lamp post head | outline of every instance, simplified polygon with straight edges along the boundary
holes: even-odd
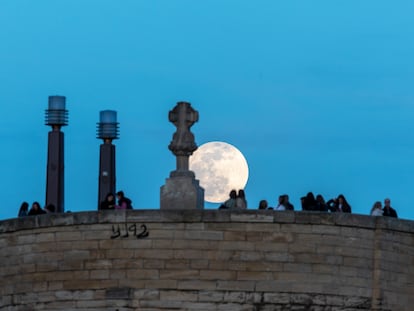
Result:
[[[53,127],[54,128],[59,128],[68,124],[68,110],[65,109],[66,101],[66,96],[59,96],[49,96],[48,103],[48,109],[45,110],[45,124]]]
[[[111,141],[114,139],[118,139],[119,137],[119,124],[117,121],[117,112],[113,110],[102,110],[104,111],[100,111],[100,122],[97,123],[97,137],[98,139],[102,139],[105,141]]]

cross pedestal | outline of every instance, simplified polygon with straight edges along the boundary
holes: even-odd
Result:
[[[174,134],[171,142],[169,148],[176,157],[176,170],[170,173],[170,178],[166,178],[166,184],[160,188],[160,209],[204,209],[204,189],[199,185],[199,181],[195,179],[195,174],[189,170],[189,157],[197,148],[194,137],[190,130],[191,126],[198,121],[198,112],[192,108],[190,104],[186,102],[179,102],[173,110],[169,112],[169,121],[173,123],[178,129]]]

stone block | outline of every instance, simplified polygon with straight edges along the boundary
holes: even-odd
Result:
[[[175,288],[181,290],[216,290],[217,288],[217,282],[215,281],[201,280],[182,280],[177,282],[178,283]]]
[[[246,299],[246,292],[233,292],[229,291],[231,292],[226,292],[224,296],[224,301],[228,302],[229,303],[237,303],[241,304],[245,303]]]
[[[283,280],[278,280],[274,279],[276,280],[271,280],[257,281],[256,284],[256,290],[257,292],[278,293],[287,293],[292,291],[293,286],[292,282],[287,281]]]
[[[224,295],[225,293],[221,291],[209,291],[202,290],[198,291],[198,301],[203,302],[222,302],[224,298]]]
[[[190,260],[190,268],[193,269],[207,269],[209,266],[209,261],[206,259],[194,259]]]
[[[227,241],[245,241],[247,233],[244,231],[225,231],[227,232],[223,232],[223,239]]]
[[[56,240],[61,241],[78,241],[76,242],[82,241],[82,233],[79,231],[63,231],[59,232],[55,232]]]
[[[41,262],[36,264],[36,272],[43,272],[54,271],[58,270],[59,264],[59,262],[57,261],[53,262],[51,261],[47,261],[45,262]]]
[[[71,291],[65,290],[55,291],[55,296],[57,300],[73,300],[73,292]]]
[[[88,250],[69,250],[65,252],[63,256],[65,261],[76,261],[85,260],[90,258],[90,251]]]
[[[256,243],[255,249],[257,250],[255,251],[268,252],[288,252],[289,245],[288,243],[276,242],[259,242],[261,243]]]
[[[63,282],[61,281],[49,281],[48,284],[48,290],[49,292],[53,292],[58,290],[62,290],[63,288]]]
[[[55,233],[42,233],[44,234],[40,234],[36,235],[36,243],[47,242],[47,243],[54,242],[55,240]]]
[[[259,225],[250,222],[245,224],[245,228],[244,230],[248,233],[256,232],[263,233],[263,235],[275,233],[273,232],[280,232],[280,224],[272,223],[262,223]]]
[[[115,267],[118,269],[139,269],[143,268],[143,264],[144,260],[142,259],[137,258],[133,258],[132,260],[128,258],[121,258],[117,259],[113,259],[112,261],[113,263],[113,267]]]
[[[129,288],[126,287],[122,288],[114,287],[116,288],[112,288],[106,289],[105,294],[105,298],[108,299],[130,299],[133,295],[133,291]]]
[[[274,262],[290,262],[294,261],[294,256],[292,255],[287,252],[266,252],[264,255],[264,257],[265,261]]]
[[[165,185],[161,187],[160,194],[160,210],[169,210],[202,209],[204,208],[204,189],[199,185],[199,181],[193,177],[189,176],[177,176],[166,179]]]
[[[254,281],[269,280],[273,280],[273,272],[262,272],[244,271],[241,271],[237,272],[237,280],[246,281]]]
[[[326,262],[326,255],[309,252],[310,253],[299,253],[294,255],[295,259],[296,262],[303,265],[305,267],[310,267],[307,265],[312,264],[321,264]]]
[[[294,234],[290,233],[272,232],[273,233],[263,235],[263,241],[267,242],[280,243],[285,244],[290,243],[294,241]]]
[[[130,269],[125,271],[127,279],[138,280],[157,280],[161,278],[160,271],[157,269]]]
[[[193,302],[185,302],[183,305],[184,310],[199,310],[212,311],[216,311],[217,309],[217,308],[216,304],[212,303],[207,303],[197,302],[191,303]]]
[[[160,297],[160,292],[159,290],[147,289],[137,289],[139,290],[135,290],[133,294],[133,298],[139,300],[143,299],[146,300],[158,300]]]
[[[320,225],[312,225],[312,233],[318,234],[331,235],[337,236],[340,235],[341,231],[341,228],[337,226],[318,224]]]
[[[102,280],[110,278],[109,277],[109,270],[93,270],[91,271],[90,272],[90,278],[93,279],[102,279]]]
[[[68,291],[79,290],[93,290],[104,289],[108,288],[115,287],[117,286],[118,282],[117,280],[79,280],[77,279],[71,280],[67,280],[63,281],[63,289]]]
[[[321,222],[321,214],[320,212],[303,211],[295,213],[295,223],[300,224],[320,224]]]
[[[24,234],[26,235],[21,235],[17,236],[17,241],[10,241],[9,243],[7,239],[0,239],[0,247],[2,248],[9,244],[10,242],[14,244],[15,243],[20,244],[18,245],[25,244],[32,244],[36,242],[36,237],[34,234],[28,235]]]
[[[143,262],[142,267],[146,269],[161,269],[165,268],[166,262],[168,261],[164,260],[150,259],[145,259],[147,260],[143,260]]]
[[[144,249],[140,250],[134,250],[135,254],[131,257],[133,258],[152,259],[158,259],[156,260],[163,259],[174,259],[174,252],[173,250],[157,249]]]
[[[223,303],[218,306],[217,311],[256,311],[257,309],[255,306],[246,304],[241,305],[236,303]],[[270,311],[270,310],[274,311],[276,310],[272,309],[265,310],[262,308],[260,308],[260,311]]]
[[[206,230],[200,231],[193,230],[189,231],[185,231],[184,234],[183,238],[187,239],[206,240],[215,240],[219,241],[223,240],[223,232],[219,231],[212,231]]]
[[[335,216],[335,223],[342,226],[355,227],[367,228],[371,229],[375,228],[376,224],[376,218],[378,217],[373,217],[365,215],[350,214],[344,213],[336,213]]]
[[[183,259],[181,260],[188,259],[204,259],[208,256],[207,255],[206,251],[198,250],[187,249],[185,250],[180,249],[174,251],[174,258],[177,259]]]
[[[181,270],[189,269],[190,265],[190,260],[188,259],[172,259],[174,260],[169,260],[165,262],[165,267],[167,270],[170,269],[183,269]]]
[[[221,270],[200,270],[199,279],[202,280],[230,280],[234,281],[237,280],[237,272],[235,271]]]
[[[82,212],[72,213],[66,216],[68,217],[72,217],[73,219],[73,225],[93,224],[102,222],[100,218],[104,216],[110,214],[108,215],[115,213],[112,211],[107,211],[103,212]]]
[[[253,223],[251,222],[269,223],[273,223],[273,219],[274,219],[273,215],[269,215],[257,213],[256,212],[252,213],[244,212],[246,211],[240,212],[232,211],[230,218],[232,222],[246,222]]]
[[[156,239],[154,240],[161,239],[169,239],[171,238],[173,234],[172,234],[171,230],[155,229],[151,228],[151,232],[150,230],[151,235],[151,239]]]
[[[163,279],[165,280],[160,279],[162,280],[146,280],[145,283],[145,288],[148,289],[160,289],[158,290],[165,289],[177,289],[180,282],[179,282],[176,280],[171,280]]]
[[[198,300],[198,292],[196,291],[182,291],[174,290],[168,291],[164,290],[160,292],[160,300],[178,301],[193,302]]]
[[[286,293],[265,293],[263,297],[265,297],[263,299],[264,303],[279,304],[286,304],[286,305],[290,303],[290,294]]]
[[[281,223],[294,223],[295,221],[295,217],[296,213],[291,211],[274,211],[274,222]]]
[[[311,234],[312,232],[312,226],[306,226],[302,224],[290,223],[284,223],[280,225],[280,232],[283,233],[288,233]]]
[[[105,310],[105,309],[107,306],[107,301],[105,300],[78,300],[80,301],[76,301],[76,308],[77,308],[81,310],[96,311]],[[122,311],[122,309],[117,309],[118,311]],[[72,310],[74,309],[70,309],[68,310]]]
[[[305,306],[310,307],[313,303],[313,299],[312,295],[306,294],[292,294],[290,297],[290,303],[293,304],[297,304],[302,306],[303,307]]]
[[[171,280],[180,280],[199,279],[200,274],[199,270],[169,270],[165,269],[165,270],[160,271],[160,279]]]
[[[218,290],[237,291],[253,291],[255,287],[255,281],[225,281],[219,280],[221,281],[217,281],[217,288]]]
[[[326,274],[335,275],[339,273],[341,268],[341,267],[337,265],[333,265],[327,264],[321,263],[323,264],[313,264],[312,267],[312,271],[317,274]]]
[[[202,221],[208,225],[206,226],[210,226],[209,222],[210,223],[216,224],[217,223],[223,222],[227,223],[230,222],[231,216],[231,212],[227,210],[220,210],[216,211],[208,210],[204,210],[203,214]]]
[[[217,249],[220,250],[229,250],[248,251],[254,251],[255,249],[255,244],[254,242],[242,241],[222,241],[217,244]]]

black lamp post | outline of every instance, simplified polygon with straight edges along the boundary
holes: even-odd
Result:
[[[97,138],[103,140],[103,144],[100,145],[100,153],[99,176],[98,203],[98,211],[100,208],[100,203],[105,200],[108,193],[115,194],[116,186],[116,177],[115,154],[115,145],[112,144],[112,140],[119,138],[119,124],[117,121],[117,112],[112,110],[100,111],[100,121],[97,125]]]
[[[66,126],[68,123],[68,112],[65,108],[66,102],[66,97],[62,96],[49,96],[48,107],[45,112],[45,124],[51,126],[52,130],[48,134],[48,147],[47,170],[46,199],[46,206],[53,205],[56,212],[64,212],[64,133],[60,130],[62,126]]]

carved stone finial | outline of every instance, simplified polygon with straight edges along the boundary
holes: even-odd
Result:
[[[174,109],[169,112],[169,121],[173,123],[177,127],[177,131],[173,135],[173,139],[168,147],[176,157],[176,171],[171,172],[170,176],[180,176],[184,175],[189,176],[194,176],[194,173],[189,170],[189,158],[197,148],[197,147],[193,133],[191,133],[190,128],[194,123],[198,121],[198,112],[192,108],[190,103],[186,102],[178,102]]]
[[[192,108],[190,103],[186,102],[178,102],[174,109],[169,112],[169,121],[173,123],[177,127],[177,131],[174,133],[173,138],[168,148],[177,156],[191,156],[193,152],[197,149],[197,144],[196,146],[194,135],[191,133],[190,128],[194,123],[198,121],[198,112]]]
[[[172,140],[168,147],[176,157],[176,170],[169,173],[171,177],[167,179],[165,185],[161,187],[160,200],[160,209],[204,209],[204,189],[199,185],[199,181],[195,179],[195,173],[189,170],[189,158],[197,148],[194,136],[189,129],[194,123],[198,121],[198,112],[191,107],[190,103],[184,102],[178,102],[174,109],[169,112],[169,121],[173,123],[177,128]]]

